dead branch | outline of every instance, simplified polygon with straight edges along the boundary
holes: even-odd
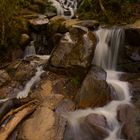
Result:
[[[0,122],[0,124],[7,118],[12,115],[18,112],[28,106],[32,104],[37,102],[37,100],[32,100],[34,101],[31,101],[13,110],[12,110],[4,116]]]
[[[16,127],[26,116],[30,114],[34,111],[36,106],[32,105],[30,105],[26,107],[14,115],[14,117],[9,121],[7,125],[6,125],[0,129],[0,140],[6,140],[11,133]]]

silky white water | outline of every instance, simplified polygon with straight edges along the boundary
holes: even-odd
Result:
[[[45,71],[43,69],[40,65],[40,67],[37,67],[37,71],[35,75],[35,76],[32,77],[31,80],[28,81],[24,89],[17,94],[17,98],[26,98],[28,95],[32,86],[36,83],[34,82],[38,82],[40,79],[41,74]]]
[[[32,41],[31,40],[30,45],[26,46],[24,53],[24,57],[32,55],[35,55],[36,53],[34,43],[34,41]]]
[[[49,0],[47,1],[51,2],[52,6],[56,8],[57,14],[58,15],[60,15],[67,19],[69,19],[73,17],[77,9],[78,1],[76,0]]]
[[[84,132],[81,127],[80,129],[81,120],[90,114],[93,113],[97,114],[102,115],[106,118],[108,126],[108,128],[106,128],[107,133],[108,131],[109,136],[104,139],[107,140],[121,140],[119,132],[121,128],[121,124],[118,122],[117,117],[117,109],[119,105],[128,104],[130,104],[130,101],[131,97],[129,93],[129,87],[127,82],[121,81],[120,82],[119,78],[122,73],[123,72],[117,72],[116,69],[117,64],[117,60],[119,49],[123,45],[124,41],[124,33],[123,29],[104,29],[100,28],[96,33],[98,40],[93,61],[94,64],[99,66],[103,68],[107,73],[107,80],[106,78],[107,83],[111,85],[114,89],[117,95],[117,100],[112,101],[108,104],[103,107],[100,107],[92,109],[91,108],[83,110],[78,110],[74,112],[71,112],[63,116],[67,118],[71,131],[71,135],[73,135],[73,139],[70,139],[66,137],[65,140],[94,140],[92,136],[87,136],[86,132]],[[86,137],[83,136],[86,135]]]

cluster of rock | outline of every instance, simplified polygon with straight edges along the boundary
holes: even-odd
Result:
[[[40,104],[32,115],[28,119],[23,122],[18,131],[17,139],[24,140],[62,140],[63,138],[66,140],[72,140],[70,133],[66,127],[68,128],[67,122],[63,113],[69,111],[73,111],[77,108],[98,107],[103,106],[115,98],[112,95],[113,89],[106,83],[106,72],[99,67],[92,65],[92,61],[97,41],[95,34],[93,32],[100,24],[94,20],[85,20],[71,19],[67,20],[60,16],[55,16],[49,19],[49,17],[39,15],[31,17],[26,16],[26,19],[28,27],[28,31],[23,30],[21,37],[20,43],[23,48],[33,39],[35,42],[35,47],[40,54],[51,54],[50,59],[48,60],[42,60],[37,57],[30,57],[23,60],[18,60],[8,66],[4,69],[0,70],[0,97],[13,97],[20,91],[36,72],[36,68],[41,65],[45,68],[45,72],[42,76],[42,81],[34,88],[32,88],[30,96],[32,98],[37,98],[40,102]],[[137,22],[137,26],[126,27],[125,31],[127,44],[130,47],[123,48],[119,60],[120,69],[127,72],[135,72],[134,76],[127,74],[122,76],[122,79],[129,81],[132,87],[132,100],[135,107],[128,105],[119,106],[117,116],[120,123],[124,124],[122,128],[122,138],[135,140],[139,139],[139,135],[140,125],[137,123],[140,119],[139,115],[140,111],[140,74],[138,74],[140,69],[140,42],[139,44],[140,36],[140,27]],[[106,119],[102,115],[94,114],[89,114],[85,119],[81,125],[83,130],[90,136],[94,133],[94,139],[102,140],[110,134],[106,131],[107,125]],[[127,65],[131,62],[132,69]],[[132,116],[133,112],[136,114]],[[88,128],[89,131],[84,130]]]

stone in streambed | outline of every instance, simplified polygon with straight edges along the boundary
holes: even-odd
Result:
[[[86,123],[90,126],[92,127],[94,134],[94,135],[96,138],[94,139],[102,139],[106,138],[109,134],[107,130],[106,131],[107,125],[107,123],[105,117],[101,115],[95,114],[94,113],[89,115],[85,118],[85,123]]]
[[[38,31],[42,31],[47,29],[47,26],[49,22],[48,18],[45,18],[47,17],[43,15],[39,15],[38,18],[31,19],[27,22],[29,22],[29,25],[33,30]]]
[[[91,107],[95,107],[102,106],[109,102],[111,99],[111,91],[106,81],[106,72],[102,69],[100,67],[92,66],[92,67],[85,78],[83,82],[80,90],[78,94],[77,95],[76,100],[78,107],[82,108]]]
[[[71,124],[68,124],[66,128],[64,136],[64,140],[76,140],[74,139],[81,140],[101,140],[105,139],[108,135],[108,132],[106,130],[107,125],[106,120],[104,117],[104,116],[92,113],[93,114],[90,114],[84,118],[80,118],[80,119],[72,123],[73,127],[72,128]]]
[[[64,112],[64,113],[67,111],[71,111],[74,109],[74,105],[72,101],[66,99],[65,100],[63,96],[58,94],[59,95],[52,94],[45,98],[44,101],[36,110],[31,117],[24,122],[20,130],[20,132],[18,136],[18,139],[29,140],[61,140],[63,139],[63,135],[66,123],[66,121],[61,114]]]
[[[137,111],[136,113],[136,108],[134,106],[130,105],[126,105],[128,104],[124,105],[120,105],[118,108],[118,112],[117,117],[118,115],[118,119],[122,124],[122,128],[121,130],[122,134],[121,132],[122,138],[123,138],[131,140],[136,140],[140,139],[139,130],[140,129],[139,124],[136,123],[138,123],[137,120],[137,116],[139,115]]]

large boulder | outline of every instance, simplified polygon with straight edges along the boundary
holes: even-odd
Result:
[[[70,32],[65,33],[57,47],[54,50],[49,61],[50,66],[57,69],[64,69],[65,71],[66,72],[71,73],[76,75],[80,75],[81,72],[81,75],[86,72],[87,72],[86,70],[90,67],[91,63],[93,57],[96,44],[96,38],[94,34],[95,33],[89,32],[87,28],[79,26],[75,26],[77,27],[72,27],[70,30]]]
[[[36,18],[31,19],[27,22],[29,22],[29,26],[33,29],[32,30],[39,32],[46,30],[47,30],[47,26],[49,22],[48,18],[47,17],[43,15],[40,15]]]
[[[63,134],[65,129],[66,123],[66,121],[61,114],[67,111],[71,111],[74,109],[74,105],[72,101],[66,99],[62,99],[65,98],[61,95],[57,94],[55,95],[51,94],[45,99],[44,100],[44,101],[37,109],[30,118],[25,121],[22,126],[19,133],[18,138],[18,139],[25,140],[46,140],[62,140],[63,138]]]
[[[61,16],[54,16],[56,17],[51,18],[49,23],[48,28],[49,33],[53,34],[54,33],[59,32],[61,27],[62,22],[65,21],[65,18]]]
[[[131,100],[132,105],[120,105],[118,108],[118,120],[123,124],[122,131],[122,138],[127,139],[137,140],[140,139],[140,134],[139,136],[140,128],[140,96],[140,73],[125,73],[121,76],[121,80],[128,81],[129,83],[130,92],[132,97]]]
[[[78,94],[77,95],[76,99],[77,103],[80,108],[92,107],[96,107],[105,105],[107,103],[111,100],[111,92],[109,87],[105,80],[106,80],[106,74],[104,70],[98,67],[94,66],[93,66],[88,73],[83,82],[80,90]]]
[[[104,116],[92,113],[85,117],[79,118],[79,119],[72,122],[72,127],[70,122],[69,124],[68,124],[66,128],[64,136],[64,140],[76,140],[74,139],[81,140],[102,140],[104,139],[109,135],[107,129],[106,131],[107,125],[107,124],[106,120]],[[76,117],[78,116],[75,113]]]

